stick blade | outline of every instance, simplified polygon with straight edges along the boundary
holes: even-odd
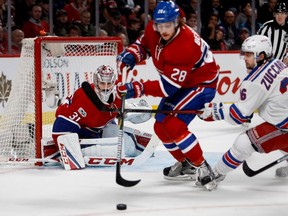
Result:
[[[133,181],[124,179],[121,175],[117,175],[119,176],[116,176],[116,183],[122,186],[127,187],[131,187],[136,185],[142,180],[135,180]]]
[[[122,186],[127,187],[131,187],[136,185],[142,180],[127,180],[122,177],[120,173],[120,164],[121,163],[117,162],[116,167],[116,183]]]
[[[243,171],[248,177],[252,177],[258,174],[257,171],[252,170],[248,165],[246,161],[244,161],[242,165]]]

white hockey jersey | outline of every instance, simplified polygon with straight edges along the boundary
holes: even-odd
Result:
[[[225,104],[224,112],[225,120],[232,124],[242,124],[250,120],[252,114],[258,109],[259,115],[267,122],[274,125],[279,128],[288,130],[288,69],[286,65],[278,59],[273,59],[258,67],[254,68],[243,81],[240,88],[240,100],[228,107]]]

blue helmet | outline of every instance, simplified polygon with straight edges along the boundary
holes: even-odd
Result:
[[[161,1],[156,7],[154,11],[153,16],[154,23],[163,23],[176,21],[177,18],[180,14],[178,6],[172,1]]]

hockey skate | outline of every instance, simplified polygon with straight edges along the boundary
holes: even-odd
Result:
[[[203,187],[210,191],[216,188],[217,187],[217,183],[215,177],[215,175],[210,166],[206,161],[205,159],[204,162],[197,168],[196,175],[196,186]]]
[[[164,168],[163,172],[164,178],[164,179],[168,180],[181,181],[192,181],[196,180],[196,170],[189,162],[185,160],[184,162],[177,162],[172,166]]]
[[[275,172],[275,176],[278,177],[283,178],[288,176],[288,165],[287,165],[285,166],[284,166],[277,168]]]
[[[217,183],[223,181],[225,179],[226,175],[221,174],[215,169],[213,169],[213,172],[215,176],[215,179]]]

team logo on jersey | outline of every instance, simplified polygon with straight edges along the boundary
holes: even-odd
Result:
[[[81,106],[78,110],[78,112],[82,117],[86,117],[87,115],[87,114],[83,108]]]

